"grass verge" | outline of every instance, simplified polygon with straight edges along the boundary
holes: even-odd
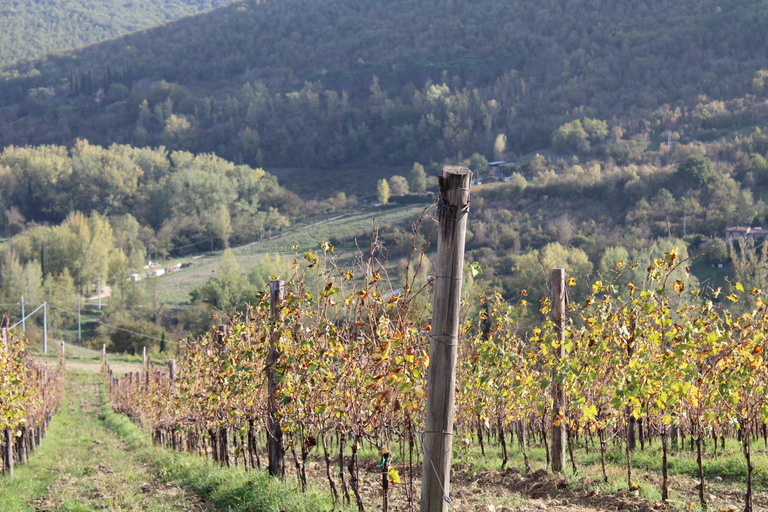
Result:
[[[345,510],[333,506],[330,497],[317,486],[311,486],[307,493],[302,493],[296,485],[271,478],[262,472],[250,472],[240,468],[221,468],[198,456],[178,453],[152,445],[148,432],[112,411],[98,373],[68,372],[64,397],[60,411],[53,420],[46,438],[27,464],[18,468],[13,478],[0,477],[0,512],[113,510],[192,511],[214,510],[231,511],[306,511]]]

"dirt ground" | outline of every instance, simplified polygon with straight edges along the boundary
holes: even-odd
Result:
[[[666,503],[650,501],[641,496],[638,491],[629,492],[624,490],[608,493],[601,490],[601,482],[594,481],[575,485],[564,478],[542,469],[525,474],[511,467],[504,472],[491,470],[471,474],[461,470],[455,470],[452,476],[450,496],[451,500],[450,511],[513,512],[536,512],[542,510],[564,512],[653,512],[661,510],[700,510],[697,481],[687,476],[676,476],[671,479],[670,486],[677,498]],[[737,512],[743,510],[744,491],[732,486],[714,484],[705,488],[709,509],[722,512]],[[360,469],[362,496],[368,510],[382,510],[381,472],[374,462]],[[408,465],[397,465],[402,483],[390,487],[389,511],[405,512],[410,510],[407,497]],[[320,461],[307,462],[308,472],[315,481],[327,483],[324,463]],[[754,511],[768,512],[768,489],[758,489],[754,497]],[[419,509],[420,467],[414,465],[414,511]],[[638,483],[660,486],[660,482],[648,475],[639,475]],[[288,472],[294,477],[292,464]]]
[[[93,373],[99,373],[101,370],[101,366],[99,363],[67,360],[65,364],[66,370],[77,371],[81,371]],[[142,364],[126,363],[114,363],[110,362],[110,366],[115,374],[121,377],[126,373],[133,372],[142,371]],[[39,360],[51,367],[55,367],[58,362],[40,359]]]

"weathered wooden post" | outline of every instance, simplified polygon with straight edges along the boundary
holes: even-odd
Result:
[[[267,359],[268,399],[268,421],[267,430],[268,470],[270,475],[284,477],[283,436],[278,414],[278,406],[276,398],[277,387],[275,366],[279,359],[280,352],[277,346],[280,338],[280,328],[279,324],[282,319],[282,314],[280,310],[280,304],[284,297],[284,282],[280,280],[272,280],[270,284],[270,295],[271,315],[274,322],[274,331],[271,337]]]
[[[450,504],[450,476],[454,411],[457,351],[460,317],[460,304],[467,216],[469,209],[469,190],[472,174],[466,167],[446,166],[439,177],[440,195],[437,206],[439,223],[437,253],[438,258],[434,286],[433,313],[430,338],[430,355],[428,373],[426,421],[423,443],[423,452],[421,512],[446,512]]]
[[[169,389],[172,390],[174,386],[176,373],[176,363],[175,359],[172,359],[168,361],[169,374]]]
[[[5,428],[5,442],[6,446],[5,457],[5,465],[9,476],[13,477],[14,473],[14,452],[13,448],[14,444],[14,434],[11,428]]]
[[[562,385],[559,381],[559,376],[556,367],[552,373],[552,382],[553,404],[552,419],[553,425],[552,434],[551,453],[552,471],[562,472],[565,466],[566,456],[567,436],[565,421],[565,393]],[[565,357],[565,331],[567,294],[565,268],[556,268],[551,270],[551,318],[555,327],[558,343],[558,347],[555,352],[555,365],[559,365],[561,359]]]
[[[225,425],[218,430],[217,437],[219,445],[218,452],[220,464],[229,467],[231,463],[230,454],[230,430],[229,426]],[[217,350],[222,358],[226,353],[226,340],[229,335],[229,325],[221,323],[217,328],[215,337]]]
[[[60,341],[60,365],[64,366],[65,362],[65,345],[64,340]]]
[[[14,472],[13,463],[14,463],[13,452],[13,432],[10,428],[6,428],[4,433],[6,449],[5,452],[4,465],[9,476],[13,476]],[[5,326],[0,331],[0,336],[2,339],[2,345],[4,350],[10,350],[10,342],[8,330]]]

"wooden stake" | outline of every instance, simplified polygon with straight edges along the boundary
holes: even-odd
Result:
[[[565,395],[563,387],[558,381],[557,369],[553,369],[552,377],[553,381],[553,403],[552,418],[553,422],[551,452],[552,471],[563,472],[566,462],[566,449],[567,443],[565,419],[566,415],[565,406]],[[551,318],[555,326],[556,334],[560,345],[556,350],[556,363],[559,364],[560,360],[565,357],[565,315],[567,298],[565,269],[557,268],[551,271]]]
[[[5,465],[9,476],[13,477],[14,473],[14,454],[13,450],[14,442],[14,437],[12,429],[6,429],[5,432],[6,442]]]
[[[469,190],[472,173],[467,167],[445,166],[439,178],[440,192],[437,211],[440,226],[438,231],[437,264],[434,285],[433,313],[430,338],[430,355],[428,372],[427,405],[423,450],[421,512],[447,512],[450,502],[450,476],[454,411],[457,351],[460,317],[460,304],[467,216],[469,208]]]
[[[169,389],[173,390],[175,380],[176,372],[176,360],[172,359],[168,361],[169,373]]]
[[[272,280],[270,284],[270,295],[271,315],[274,321],[274,331],[270,340],[270,346],[267,358],[268,400],[268,421],[267,430],[268,470],[270,475],[284,477],[284,459],[283,436],[278,414],[278,406],[276,398],[277,387],[275,366],[279,359],[281,351],[276,347],[280,337],[278,324],[283,319],[279,307],[284,297],[284,282],[280,280]]]

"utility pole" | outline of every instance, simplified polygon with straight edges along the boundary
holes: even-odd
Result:
[[[100,274],[97,274],[97,281],[98,309],[100,312],[101,308],[101,281]]]
[[[23,295],[21,295],[21,301],[20,299],[21,309],[21,316],[22,328],[22,332],[26,332],[25,323],[25,304]]]
[[[77,311],[78,311],[77,315],[78,337],[78,344],[82,344],[81,333],[81,311],[80,302],[80,298],[78,295],[77,304]]]
[[[43,348],[44,354],[47,354],[47,302],[43,302]]]
[[[436,274],[434,285],[433,312],[430,338],[430,350],[427,387],[427,405],[423,447],[421,512],[448,512],[450,505],[450,478],[455,400],[455,388],[460,316],[460,305],[464,258],[465,239],[472,173],[467,167],[445,166],[438,178],[440,189],[437,213],[439,219]]]

